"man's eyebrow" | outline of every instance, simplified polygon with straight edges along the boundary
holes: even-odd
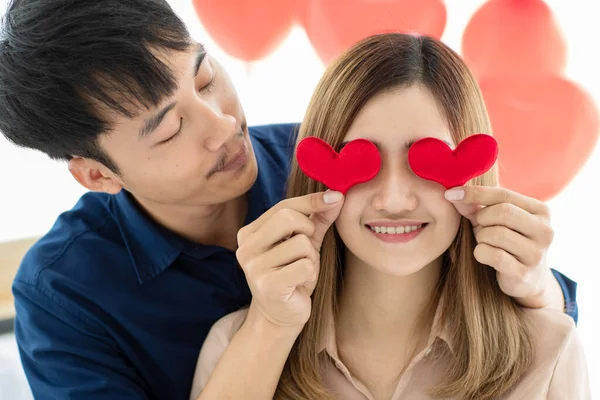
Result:
[[[201,65],[205,58],[207,53],[206,52],[205,47],[201,44],[197,44],[197,53],[194,68],[194,77],[196,77],[199,71]]]
[[[170,111],[176,106],[176,102],[172,102],[162,109],[155,115],[145,120],[144,124],[140,130],[139,134],[139,138],[141,139],[153,132],[161,123],[165,116]]]
[[[170,111],[176,106],[176,101],[168,105],[162,109],[155,115],[147,119],[140,130],[139,135],[140,139],[148,135],[154,131],[161,123],[165,116]],[[200,67],[206,56],[206,50],[202,44],[197,44],[196,46],[197,52],[193,70],[194,72],[194,77],[196,77],[199,71]]]

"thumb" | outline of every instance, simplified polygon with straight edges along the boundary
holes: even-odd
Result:
[[[311,238],[313,244],[319,252],[325,235],[328,230],[338,217],[340,213],[344,203],[344,197],[334,207],[325,211],[320,212],[312,214],[310,218],[315,225],[315,230]]]

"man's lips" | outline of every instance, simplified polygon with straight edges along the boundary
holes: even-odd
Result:
[[[243,142],[238,151],[236,151],[231,157],[224,156],[219,160],[213,169],[209,172],[208,177],[209,177],[217,173],[231,170],[236,169],[240,167],[246,163],[248,150],[246,144]]]
[[[218,171],[222,171],[235,169],[240,166],[244,164],[247,157],[247,149],[245,144],[243,144],[238,152],[226,162],[222,169]]]

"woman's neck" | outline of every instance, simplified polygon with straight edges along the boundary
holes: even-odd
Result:
[[[435,261],[413,274],[406,276],[394,276],[380,272],[356,259],[352,254],[347,254],[345,259],[343,291],[340,295],[336,320],[336,339],[340,356],[351,372],[365,383],[370,389],[375,391],[396,381],[413,357],[427,345],[437,303],[431,304],[437,299],[436,292],[441,272],[441,258]]]
[[[429,327],[433,319],[433,312],[429,308],[439,281],[441,270],[441,258],[435,261],[413,274],[406,276],[394,276],[380,272],[348,254],[345,261],[343,290],[339,300],[339,310],[336,323],[339,328],[338,333],[346,332],[355,337],[359,336],[363,340],[376,342],[383,341],[389,344],[390,339],[396,342],[402,339],[406,339],[414,333]],[[426,311],[429,315],[424,315]]]

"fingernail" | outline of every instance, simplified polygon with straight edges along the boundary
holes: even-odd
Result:
[[[463,189],[450,189],[445,192],[445,198],[450,201],[458,201],[463,199],[465,194]]]
[[[328,191],[323,195],[323,199],[326,204],[333,204],[339,202],[343,198],[343,194],[341,192],[335,191]]]

